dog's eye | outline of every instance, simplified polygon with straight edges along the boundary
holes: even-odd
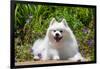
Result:
[[[61,33],[64,31],[60,30]]]
[[[52,30],[55,32],[56,32],[56,30]]]

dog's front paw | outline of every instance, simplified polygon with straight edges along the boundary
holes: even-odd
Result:
[[[43,55],[41,59],[41,60],[45,61],[50,59],[49,58],[47,55]]]
[[[54,55],[53,60],[59,60],[61,58],[59,56],[55,56]]]
[[[37,56],[34,56],[34,60],[37,61],[41,59]]]

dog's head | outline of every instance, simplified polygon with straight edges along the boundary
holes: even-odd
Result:
[[[51,21],[47,32],[50,40],[52,41],[59,42],[65,40],[63,39],[67,37],[65,36],[67,36],[69,31],[68,32],[69,28],[68,25],[65,19],[64,18],[61,22],[57,22],[55,18],[54,17]]]

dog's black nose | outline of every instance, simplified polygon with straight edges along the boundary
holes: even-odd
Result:
[[[60,34],[56,33],[56,36],[59,37],[59,35]]]

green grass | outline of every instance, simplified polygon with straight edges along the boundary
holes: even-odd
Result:
[[[22,61],[26,61],[33,60],[33,56],[34,57],[30,52],[31,51],[29,51],[33,44],[35,40],[39,38],[43,38],[45,35],[51,19],[54,17],[58,20],[56,21],[61,21],[64,17],[68,23],[68,24],[73,31],[77,39],[79,45],[80,51],[83,56],[87,58],[89,57],[92,60],[94,60],[94,49],[95,51],[94,43],[95,45],[94,40],[94,23],[95,25],[94,18],[95,18],[94,13],[95,15],[94,10],[94,8],[90,8],[76,7],[62,6],[64,7],[60,6],[55,6],[43,5],[27,4],[23,4],[17,3],[15,9],[15,21],[14,25],[15,41],[15,53],[16,61],[18,62]]]

